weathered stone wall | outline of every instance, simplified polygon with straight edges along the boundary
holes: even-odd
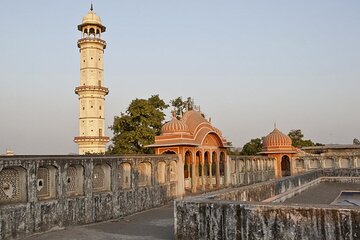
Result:
[[[275,158],[260,156],[229,156],[229,169],[230,181],[232,186],[240,186],[260,182],[271,180],[275,178]]]
[[[291,177],[281,178],[283,179],[277,180],[267,181],[239,188],[235,188],[222,192],[217,193],[212,199],[223,200],[246,201],[262,201],[266,199],[285,192],[289,190],[299,186],[310,182],[322,176],[322,171],[312,171],[304,174]]]
[[[294,165],[294,174],[298,174],[300,173],[317,169],[331,169],[346,168],[344,169],[351,168],[360,168],[360,153],[356,152],[343,152],[335,154],[333,152],[332,155],[308,155],[293,157],[292,162]]]
[[[343,208],[327,206],[322,207],[305,205],[274,205],[262,203],[249,204],[238,202],[227,203],[222,201],[211,201],[190,202],[184,201],[176,204],[177,212],[180,212],[186,209],[186,215],[183,211],[182,217],[176,219],[176,239],[184,239],[188,240],[193,239],[223,239],[256,240],[260,239],[269,240],[285,240],[296,239],[301,240],[306,239],[310,240],[317,239],[337,240],[341,239],[358,240],[360,233],[360,209],[356,207],[349,207]],[[178,227],[183,225],[183,229]]]
[[[168,155],[164,156],[150,156],[145,156],[35,156],[0,157],[0,239],[9,239],[23,237],[33,233],[46,231],[56,227],[97,222],[116,218],[165,204],[176,196],[177,182],[174,174],[177,157]],[[160,176],[157,166],[165,167],[165,171],[159,171],[165,175]],[[140,169],[141,164],[147,164],[147,169]],[[139,184],[141,179],[146,179],[145,183]],[[125,169],[122,164],[127,164]]]
[[[259,202],[295,187],[312,181],[323,176],[346,176],[360,177],[360,169],[329,169],[327,170],[317,170],[300,175],[284,178],[280,180],[261,183],[234,189],[225,189],[214,193],[175,202],[175,230],[177,239],[269,239],[274,240],[285,239],[359,239],[360,233],[360,209],[356,207],[320,205],[290,205]]]

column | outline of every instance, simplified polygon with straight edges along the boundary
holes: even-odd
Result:
[[[218,152],[216,152],[216,163],[215,161],[216,165],[216,188],[219,189],[220,187],[220,156]]]
[[[196,173],[197,169],[196,158],[196,154],[194,157],[194,153],[192,153],[192,157],[191,161],[192,167],[191,169],[192,173],[191,179],[192,185],[192,193],[196,193],[197,191],[197,175]]]
[[[182,156],[182,154],[178,154],[177,172],[177,195],[180,196],[184,195],[185,193],[185,188],[184,184],[185,180],[184,175],[184,162]]]
[[[201,170],[202,176],[202,190],[205,191],[206,184],[205,179],[205,175],[204,177],[205,173],[204,169],[205,165],[205,159],[204,152],[201,152],[201,159],[200,163],[202,167],[202,172]]]
[[[224,152],[224,184],[226,187],[229,186],[229,185],[231,181],[231,177],[230,173],[232,172],[231,167],[231,161],[229,157],[230,156],[227,156]],[[236,171],[238,171],[237,169],[236,167]]]
[[[212,157],[212,153],[210,151],[209,154],[208,153],[210,159],[209,162],[209,186],[210,190],[213,189],[212,180],[212,161],[213,161]]]

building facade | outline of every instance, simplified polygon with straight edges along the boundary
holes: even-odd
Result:
[[[205,118],[201,112],[192,110],[186,112],[180,120],[174,115],[172,120],[163,125],[161,135],[155,137],[155,143],[149,146],[155,148],[155,154],[177,154],[179,158],[178,170],[178,175],[182,181],[179,181],[179,188],[192,190],[191,192],[205,191],[227,185],[229,181],[229,173],[227,161],[227,142],[220,130],[212,126],[211,122]]]
[[[83,154],[90,153],[90,154],[105,153],[105,146],[109,141],[109,137],[105,136],[105,116],[104,112],[105,102],[105,97],[109,92],[108,88],[104,87],[104,80],[103,76],[104,72],[103,65],[104,50],[106,47],[106,43],[102,38],[102,33],[105,33],[106,28],[102,23],[100,18],[94,13],[92,5],[91,8],[87,15],[83,17],[82,23],[78,27],[82,37],[78,41],[78,46],[80,53],[80,86],[76,87],[75,92],[79,97],[79,135],[73,139],[79,145],[79,154]]]

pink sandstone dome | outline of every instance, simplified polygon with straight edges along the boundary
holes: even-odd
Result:
[[[263,150],[276,147],[281,148],[291,148],[292,146],[292,141],[290,137],[285,134],[281,133],[276,127],[272,132],[265,137],[263,141]]]
[[[179,120],[175,117],[173,117],[173,119],[162,126],[162,134],[180,133],[189,133],[189,129],[185,123],[181,120]]]
[[[210,126],[209,122],[206,120],[200,112],[194,110],[190,110],[190,111],[185,112],[184,117],[183,115],[182,121],[188,126],[189,130],[193,133],[195,133],[196,128],[200,126],[199,125],[203,123],[207,123]]]

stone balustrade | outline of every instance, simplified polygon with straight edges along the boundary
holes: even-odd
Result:
[[[34,233],[47,231],[53,228],[103,221],[116,218],[165,204],[177,196],[177,157],[170,155],[155,156],[151,155],[123,156],[88,156],[0,156],[0,239],[12,239],[26,236]]]

